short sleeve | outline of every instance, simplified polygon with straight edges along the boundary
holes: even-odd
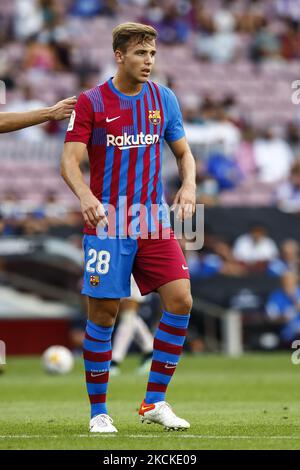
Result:
[[[167,114],[167,123],[164,136],[166,141],[170,142],[178,140],[185,136],[183,125],[183,121],[181,112],[178,101],[174,93],[169,89],[165,87],[165,95]]]
[[[92,105],[88,97],[83,93],[79,95],[75,108],[71,115],[67,131],[66,133],[65,142],[81,142],[87,145],[90,139],[92,133],[94,116]]]

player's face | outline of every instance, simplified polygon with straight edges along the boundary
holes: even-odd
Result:
[[[148,80],[152,70],[155,60],[156,49],[155,46],[155,40],[150,41],[142,43],[134,44],[129,44],[126,51],[120,57],[121,61],[119,63],[127,77],[133,81],[139,83],[143,83]]]

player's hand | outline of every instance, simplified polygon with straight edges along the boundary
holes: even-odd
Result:
[[[54,106],[50,108],[50,116],[49,120],[53,120],[57,121],[65,119],[70,117],[77,101],[76,96],[73,96],[58,102]]]
[[[179,220],[183,220],[186,218],[191,218],[195,212],[196,202],[196,188],[195,184],[183,184],[177,193],[174,200],[171,210],[177,210],[176,219]]]
[[[96,197],[92,193],[88,193],[88,194],[81,198],[80,203],[81,201],[81,208],[84,219],[86,224],[91,228],[96,228],[99,223],[103,227],[108,226],[108,220],[106,216],[104,207]]]

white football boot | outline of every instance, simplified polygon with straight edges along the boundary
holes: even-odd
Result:
[[[156,423],[162,425],[167,430],[182,430],[190,428],[190,424],[185,420],[176,416],[171,407],[167,402],[163,401],[158,402],[153,404],[147,404],[143,401],[140,407],[139,413],[141,421],[149,424],[152,423]]]
[[[90,420],[90,426],[89,431],[93,433],[114,433],[118,432],[116,428],[112,425],[113,421],[111,417],[106,414],[99,414]]]

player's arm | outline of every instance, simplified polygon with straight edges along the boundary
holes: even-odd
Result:
[[[61,160],[61,175],[67,184],[80,201],[83,217],[87,225],[91,228],[95,228],[99,223],[103,226],[107,225],[108,223],[103,205],[99,201],[94,195],[86,183],[83,176],[80,166],[85,154],[87,146],[81,142],[68,142],[64,144],[64,148]]]
[[[179,205],[178,211],[177,218],[183,219],[187,217],[191,217],[195,211],[196,197],[196,178],[195,161],[185,137],[183,137],[176,141],[168,142],[171,149],[176,158],[180,177],[182,184],[174,199],[173,206]]]
[[[70,97],[55,104],[54,106],[26,112],[7,112],[0,113],[0,133],[15,131],[24,128],[43,123],[50,120],[54,120],[58,121],[70,117],[76,103],[76,97]]]

